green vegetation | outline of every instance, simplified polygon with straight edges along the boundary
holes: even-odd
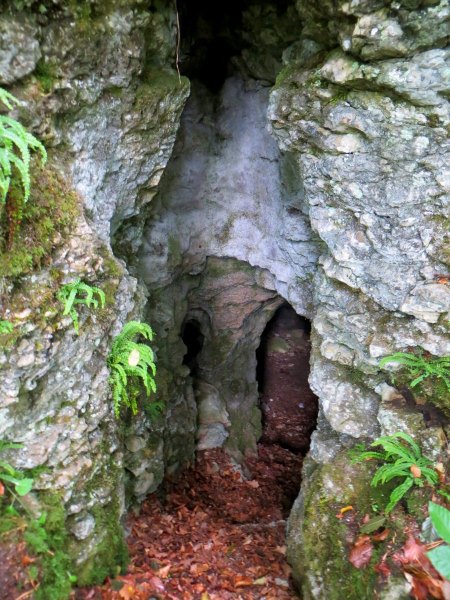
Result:
[[[64,525],[64,512],[62,500],[59,496],[47,494],[44,500],[45,509],[38,519],[27,512],[19,511],[12,505],[1,505],[0,533],[2,534],[2,542],[13,544],[19,544],[25,540],[27,548],[27,552],[33,556],[33,562],[24,569],[22,582],[28,580],[34,588],[33,600],[65,600],[69,598],[72,586],[77,581],[70,571],[70,559],[66,552],[68,540]]]
[[[353,461],[358,462],[374,459],[385,463],[376,470],[371,482],[371,486],[375,487],[389,482],[394,479],[404,479],[391,492],[389,500],[385,510],[389,513],[414,484],[422,488],[426,482],[434,487],[438,481],[438,475],[432,467],[432,461],[422,455],[420,448],[409,435],[402,432],[398,432],[389,436],[384,436],[377,439],[370,445],[371,448],[380,446],[383,451],[366,450],[363,445],[358,444],[352,451]]]
[[[411,353],[398,352],[382,358],[379,364],[381,368],[388,363],[395,362],[404,366],[412,378],[408,386],[415,387],[425,379],[431,377],[435,377],[442,380],[450,392],[450,357],[425,357],[420,354],[416,355]]]
[[[35,69],[34,74],[40,85],[43,92],[46,94],[50,93],[52,91],[54,84],[57,79],[56,71],[55,66],[41,59],[37,64]]]
[[[12,333],[14,327],[13,324],[6,320],[0,320],[0,335]]]
[[[156,371],[153,352],[149,346],[142,343],[138,343],[132,339],[140,335],[151,342],[153,338],[153,331],[148,324],[135,321],[130,321],[124,325],[122,330],[113,341],[110,353],[107,359],[107,364],[110,371],[110,376],[109,380],[112,387],[113,395],[114,411],[117,418],[123,404],[131,409],[133,414],[137,414],[137,399],[140,391],[139,380],[143,384],[148,396],[153,392],[157,392],[154,378]],[[149,373],[149,367],[152,373]]]
[[[444,507],[430,501],[428,506],[429,508],[429,514],[434,528],[438,534],[447,544],[439,546],[427,552],[427,556],[433,565],[440,574],[450,581],[450,511]]]
[[[100,288],[92,286],[83,282],[79,279],[67,284],[62,286],[57,293],[58,300],[64,304],[64,316],[69,315],[71,316],[76,333],[79,334],[79,317],[75,305],[84,305],[90,308],[98,309],[99,303],[103,309],[105,302],[105,294]],[[98,295],[98,300],[94,297]]]
[[[10,210],[0,215],[0,277],[8,277],[15,278],[40,268],[47,260],[56,245],[60,244],[62,239],[68,232],[77,218],[80,211],[80,206],[78,198],[74,192],[68,188],[62,177],[51,169],[45,169],[41,168],[33,169],[31,176],[31,192],[30,201],[24,206],[20,230],[20,236],[14,236],[15,212],[12,207],[20,202],[21,191],[15,181],[12,181],[9,193],[10,203]]]
[[[5,204],[12,177],[17,176],[21,183],[23,190],[23,194],[22,203],[26,203],[30,195],[31,180],[30,179],[30,169],[31,151],[38,152],[41,156],[42,165],[46,162],[47,154],[44,146],[17,121],[4,115],[0,115],[0,203]],[[0,88],[0,100],[7,108],[12,109],[13,105],[20,103],[14,96],[2,88]]]
[[[13,484],[15,493],[19,496],[23,496],[29,493],[33,485],[33,479],[25,477],[25,475],[20,471],[15,469],[8,463],[6,461],[0,460],[0,495],[4,494],[3,486],[1,482],[5,483],[8,489],[8,484]],[[19,449],[23,447],[21,444],[0,440],[0,452],[9,449]]]

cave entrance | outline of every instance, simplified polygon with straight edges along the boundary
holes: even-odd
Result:
[[[311,435],[316,425],[318,406],[317,398],[310,388],[308,382],[310,367],[310,322],[305,318],[298,316],[290,304],[282,304],[268,323],[261,337],[261,343],[257,351],[257,379],[263,417],[263,434],[260,441],[264,444],[276,444],[297,454],[305,455],[309,448]]]
[[[200,323],[197,319],[191,318],[183,323],[181,331],[181,338],[187,349],[183,359],[183,365],[185,365],[189,368],[192,377],[196,378],[198,374],[198,358],[203,348],[205,337],[202,332]]]

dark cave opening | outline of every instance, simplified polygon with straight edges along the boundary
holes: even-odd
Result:
[[[311,435],[316,426],[318,407],[317,398],[309,386],[308,380],[310,368],[310,338],[311,324],[307,319],[299,316],[287,302],[279,308],[268,323],[261,337],[261,343],[256,353],[257,361],[257,379],[263,417],[263,428],[262,443],[277,444],[296,453],[305,454],[309,448]]]
[[[203,348],[205,338],[202,332],[200,323],[196,319],[192,318],[184,322],[181,329],[181,338],[187,349],[187,350],[183,358],[183,364],[189,367],[192,377],[196,376],[198,368],[198,358]]]
[[[213,92],[217,92],[229,73],[231,57],[240,50],[241,44],[238,33],[241,29],[242,2],[238,0],[232,0],[226,3],[226,10],[221,10],[217,5],[206,0],[183,0],[178,3],[179,13],[181,42],[180,65],[182,74],[192,79],[200,80]]]
[[[289,6],[293,5],[293,0],[229,0],[225,2],[211,2],[207,0],[179,0],[177,4],[178,8],[180,32],[180,46],[179,63],[181,74],[192,80],[199,80],[215,94],[219,91],[226,78],[242,68],[239,58],[244,50],[251,49],[257,52],[262,51],[261,44],[270,45],[273,53],[281,62],[281,54],[287,43],[279,47],[272,34],[268,35],[269,41],[260,39],[253,29],[259,25],[245,12],[254,9],[261,19],[259,27],[264,27],[263,13],[271,6],[280,19],[278,28],[282,28],[281,18],[286,12]]]

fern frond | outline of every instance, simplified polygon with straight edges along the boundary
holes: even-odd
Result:
[[[13,105],[17,105],[20,104],[18,99],[10,93],[4,89],[0,87],[0,102],[2,102],[7,108],[11,110],[13,107]]]
[[[389,502],[386,507],[386,512],[389,513],[413,485],[413,479],[406,479],[403,483],[396,487],[391,493]]]
[[[74,327],[77,334],[79,333],[79,322],[78,313],[74,306],[78,305],[85,305],[89,308],[98,308],[98,301],[94,298],[94,294],[98,294],[102,309],[105,303],[105,293],[99,288],[91,286],[83,282],[78,278],[72,282],[64,285],[57,291],[57,299],[64,304],[64,308],[63,315],[71,315]]]
[[[398,352],[391,355],[387,356],[383,358],[379,361],[380,368],[388,363],[395,362],[405,365],[410,365],[414,366],[419,365],[423,359],[413,354],[409,353]]]
[[[124,405],[131,409],[132,413],[136,415],[137,407],[138,388],[134,382],[140,382],[148,396],[156,391],[156,384],[148,369],[154,376],[156,372],[156,367],[154,363],[154,354],[151,348],[145,344],[136,342],[134,338],[140,336],[151,340],[153,336],[153,331],[149,325],[135,321],[130,321],[114,339],[107,360],[107,364],[112,374],[122,373],[120,381],[117,374],[109,379],[113,389],[114,410],[117,417],[120,412],[120,406]],[[131,393],[127,392],[128,383],[131,385]]]
[[[400,465],[398,464],[388,464],[384,465],[377,470],[372,480],[371,485],[375,487],[381,483],[383,484],[388,482],[396,477],[409,477],[410,473],[409,469],[413,463],[405,463]]]
[[[154,333],[150,325],[136,321],[131,321],[125,324],[120,334],[123,338],[127,340],[131,340],[138,335],[143,336],[146,340],[152,341]]]

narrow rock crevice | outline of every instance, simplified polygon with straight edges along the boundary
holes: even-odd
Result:
[[[290,305],[285,304],[278,309],[267,325],[261,337],[261,344],[257,350],[257,376],[263,419],[263,434],[260,441],[265,444],[277,444],[295,453],[305,454],[309,448],[311,435],[316,425],[318,406],[317,398],[308,385],[310,354],[310,335],[311,323],[306,319],[298,316]]]

